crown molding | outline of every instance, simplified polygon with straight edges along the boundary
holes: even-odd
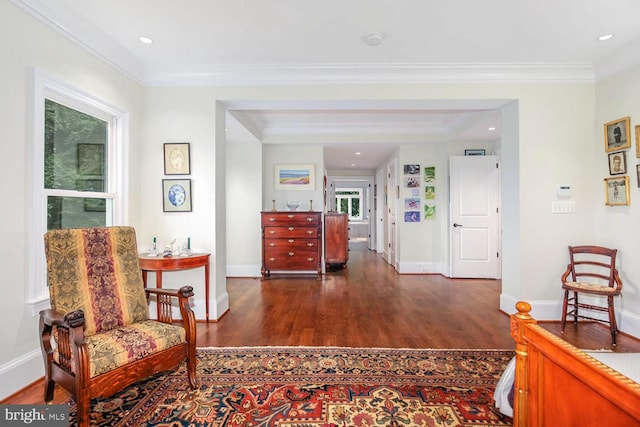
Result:
[[[594,82],[596,77],[593,65],[585,63],[548,64],[542,63],[492,64],[488,63],[428,64],[278,64],[231,66],[214,66],[200,65],[156,68],[147,66],[104,33],[98,30],[68,8],[54,6],[49,0],[9,0],[15,5],[39,21],[58,32],[112,66],[143,86],[195,86],[272,85],[357,84],[473,83],[522,83],[531,82],[554,83],[577,83]]]

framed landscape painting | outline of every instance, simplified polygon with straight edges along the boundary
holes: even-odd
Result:
[[[315,190],[315,165],[311,164],[290,164],[286,165],[275,165],[275,175],[274,179],[275,185],[275,190]]]

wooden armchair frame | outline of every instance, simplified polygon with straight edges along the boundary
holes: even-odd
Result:
[[[185,286],[178,290],[160,289],[145,289],[148,302],[151,295],[155,295],[160,308],[158,321],[172,325],[172,303],[176,297],[182,317],[182,324],[186,333],[186,341],[180,344],[94,377],[90,378],[89,355],[84,335],[85,318],[82,311],[78,310],[67,313],[62,313],[49,309],[40,312],[40,325],[41,347],[45,363],[45,402],[50,402],[53,398],[54,389],[56,383],[68,390],[74,396],[77,406],[77,422],[79,426],[89,426],[90,399],[110,396],[129,385],[159,372],[175,369],[182,361],[187,360],[187,376],[192,390],[197,387],[196,372],[196,329],[195,316],[189,305],[189,298],[193,296],[193,287]],[[57,329],[56,341],[58,354],[58,361],[54,359],[53,332],[54,325]]]

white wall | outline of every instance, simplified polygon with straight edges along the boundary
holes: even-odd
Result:
[[[41,246],[32,249],[29,244],[31,225],[27,220],[31,214],[30,204],[31,188],[30,130],[34,126],[30,111],[33,100],[31,91],[33,67],[37,67],[47,74],[122,110],[130,112],[131,148],[128,154],[131,168],[127,171],[131,198],[135,201],[139,195],[139,175],[137,165],[140,161],[136,147],[141,138],[140,128],[142,89],[128,78],[60,35],[38,23],[8,2],[4,1],[0,3],[0,51],[3,55],[0,70],[0,113],[2,120],[0,131],[0,149],[6,154],[4,165],[0,170],[0,180],[5,184],[9,196],[0,215],[0,233],[3,243],[0,247],[0,268],[2,275],[0,286],[3,296],[0,300],[0,313],[4,315],[5,325],[0,330],[0,400],[43,375],[43,363],[37,338],[38,318],[31,313],[31,306],[26,304],[28,280],[34,277],[34,270],[29,264],[32,250],[43,250]],[[139,203],[126,203],[129,218],[138,218]],[[41,244],[43,236],[33,236],[35,242]]]
[[[262,177],[263,173],[262,160],[262,144],[251,134],[236,123],[229,123],[235,120],[227,115],[227,173],[226,210],[227,216],[227,276],[232,277],[255,277],[260,276],[261,261],[261,241],[257,237],[261,229],[260,217],[259,213],[262,209]]]
[[[601,245],[619,248],[618,261],[620,273],[623,282],[623,297],[616,303],[621,309],[620,329],[636,336],[640,336],[640,264],[637,260],[640,249],[640,193],[637,175],[637,166],[640,162],[638,147],[639,142],[634,131],[635,126],[640,125],[640,66],[596,85],[596,116],[592,148],[595,154],[595,165],[592,170],[590,183],[594,190],[594,204],[588,208],[593,209],[596,239]],[[630,117],[632,145],[630,149],[626,150],[627,172],[630,185],[630,206],[605,207],[605,197],[603,179],[609,177],[608,158],[604,148],[604,123],[628,116]]]

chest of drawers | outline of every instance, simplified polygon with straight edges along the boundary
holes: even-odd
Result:
[[[319,275],[321,274],[322,232],[321,213],[312,211],[306,212],[281,212],[271,211],[261,213],[262,243],[262,262],[261,273],[264,278],[270,277],[271,271],[314,271]]]

